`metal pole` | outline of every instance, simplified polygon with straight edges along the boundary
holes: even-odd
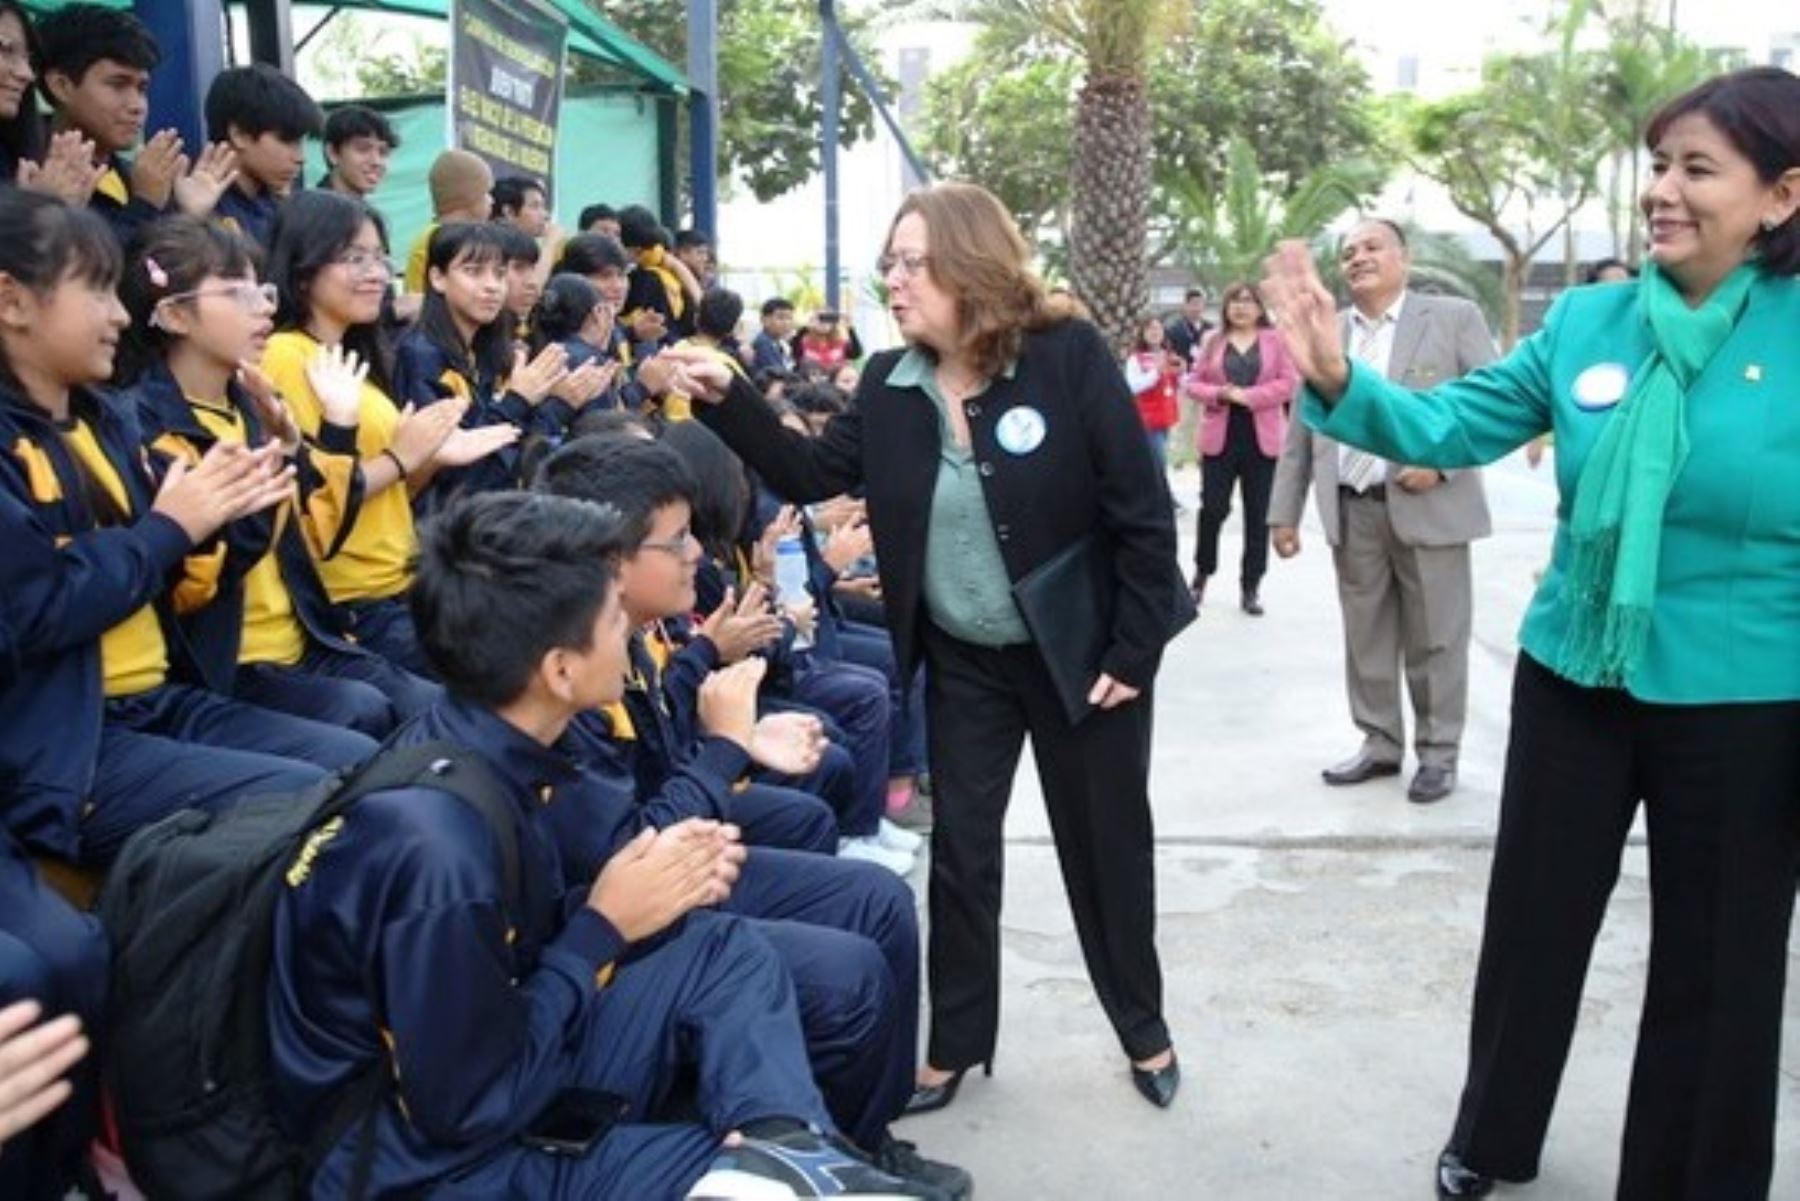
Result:
[[[839,309],[840,299],[839,162],[841,89],[838,39],[834,35],[836,25],[835,0],[819,0],[820,14],[824,23],[821,51],[822,74],[821,93],[823,120],[821,149],[825,197],[825,296],[827,308]]]
[[[250,61],[270,64],[291,78],[294,73],[294,43],[290,0],[246,0],[245,8],[249,23]]]
[[[692,226],[717,243],[718,82],[717,77],[717,0],[688,0],[688,49],[687,72],[691,86],[688,99],[690,171],[693,206]]]
[[[161,63],[151,76],[149,131],[172,126],[181,134],[190,154],[197,154],[204,138],[203,102],[206,91],[224,65],[224,24],[220,0],[138,0],[135,13],[151,31],[163,53]]]

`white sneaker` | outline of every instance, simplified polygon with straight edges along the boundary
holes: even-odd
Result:
[[[916,854],[924,844],[924,840],[919,834],[906,829],[884,817],[879,821],[877,839],[881,846],[889,850],[904,852],[908,854]]]
[[[898,875],[906,875],[914,865],[913,853],[893,850],[884,846],[876,835],[856,838],[840,838],[838,852],[840,858],[870,862],[886,868]]]

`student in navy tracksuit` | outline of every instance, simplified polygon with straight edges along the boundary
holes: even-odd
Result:
[[[108,956],[106,939],[95,919],[74,909],[44,884],[23,849],[0,827],[0,1010],[22,1001],[37,1001],[42,1015],[74,1015],[86,1031],[99,1031],[104,1014]],[[60,1197],[78,1175],[79,1162],[91,1138],[97,1056],[90,1056],[69,1075],[75,1092],[59,1109],[28,1130],[6,1139],[0,1151],[0,1197]],[[0,622],[0,688],[10,684],[18,662],[10,630]],[[14,559],[0,556],[0,588],[10,589],[16,582]],[[0,784],[0,809],[9,802],[4,786]]]
[[[289,503],[231,522],[220,535],[226,553],[213,595],[203,605],[176,603],[180,623],[202,679],[211,689],[266,708],[381,737],[438,700],[442,689],[348,640],[324,590],[313,559],[329,560],[340,550],[356,520],[365,487],[360,465],[347,445],[338,454],[302,440],[290,414],[255,365],[261,358],[275,308],[270,285],[258,285],[247,239],[219,226],[187,218],[164,218],[136,243],[119,290],[132,320],[119,370],[154,452],[195,463],[220,440],[249,445],[281,440],[297,468],[296,495]],[[360,389],[349,379],[342,392],[353,402]],[[325,381],[330,368],[322,363],[314,375]],[[342,416],[345,425],[354,424],[354,407]]]
[[[418,321],[396,344],[393,392],[398,403],[423,409],[448,398],[464,402],[463,427],[510,426],[521,432],[555,433],[555,423],[541,407],[561,390],[569,374],[564,350],[550,346],[529,359],[514,347],[512,320],[505,307],[507,295],[507,238],[498,224],[466,222],[443,225],[432,238],[427,261],[427,285]],[[437,472],[414,495],[414,510],[423,517],[460,493],[517,488],[519,449],[509,446],[467,467]]]
[[[134,829],[179,807],[224,805],[248,793],[290,792],[368,754],[374,743],[358,734],[260,710],[176,681],[174,671],[185,666],[185,643],[165,603],[172,583],[205,590],[224,553],[211,537],[222,525],[285,500],[293,484],[278,448],[217,447],[192,469],[178,464],[154,487],[136,417],[125,405],[87,386],[108,376],[125,314],[114,293],[120,265],[116,245],[97,218],[40,195],[0,190],[0,285],[9,285],[24,318],[0,327],[0,540],[17,579],[0,597],[0,613],[20,645],[18,677],[0,692],[0,779],[11,779],[4,824],[27,848],[71,859],[104,862]]]
[[[817,550],[805,515],[783,510],[777,501],[761,505],[754,483],[741,461],[708,429],[696,422],[679,422],[668,427],[661,439],[683,457],[695,486],[691,499],[694,531],[708,550],[695,574],[695,608],[715,614],[732,588],[745,601],[759,585],[754,564],[773,548],[780,531],[790,529],[801,535],[811,578],[807,596],[780,599],[788,613],[790,601],[805,610],[810,596],[811,647],[804,648],[791,636],[759,651],[772,659],[771,683],[763,690],[767,710],[814,712],[827,722],[833,744],[846,748],[853,760],[853,793],[847,805],[837,806],[843,843],[839,853],[874,861],[904,874],[923,840],[883,819],[887,797],[902,774],[909,780],[919,767],[894,747],[893,738],[909,736],[903,714],[897,716],[893,706],[906,695],[873,665],[866,665],[852,653],[878,652],[886,634],[875,630],[871,639],[850,633],[831,605],[831,584],[836,577]]]
[[[666,447],[633,437],[577,439],[552,455],[539,471],[539,484],[548,491],[623,507],[638,539],[624,568],[626,604],[639,628],[633,634],[630,675],[623,699],[603,715],[608,736],[628,749],[642,796],[651,794],[696,752],[700,732],[695,723],[695,699],[705,677],[721,664],[718,645],[701,637],[678,649],[659,627],[667,616],[691,606],[699,547],[688,532],[688,501],[693,485],[680,458]],[[732,817],[751,844],[830,853],[838,847],[839,818],[829,800],[849,805],[853,770],[843,751],[825,746],[818,720],[782,713],[769,718],[755,758],[760,769],[776,777],[749,783],[734,794]],[[797,746],[805,753],[779,756],[772,753]]]
[[[265,62],[221,70],[209,84],[204,107],[210,141],[229,144],[236,155],[237,179],[221,196],[214,211],[216,218],[267,251],[272,244],[274,224],[283,200],[298,183],[304,163],[304,139],[321,137],[325,118],[318,105],[301,86]]]
[[[918,928],[913,896],[903,880],[875,865],[808,852],[749,845],[740,877],[722,911],[760,920],[758,930],[774,945],[794,978],[814,1071],[835,1117],[851,1137],[880,1156],[907,1153],[887,1133],[910,1095],[916,1057],[919,974]],[[556,839],[566,866],[576,871],[605,861],[645,828],[666,828],[688,818],[730,821],[733,808],[732,783],[748,764],[746,752],[723,737],[707,735],[698,754],[666,779],[659,793],[638,795],[627,746],[611,739],[595,716],[583,714],[572,724],[569,737],[583,752],[580,779],[558,787],[540,812]],[[874,1003],[888,1009],[885,1040],[871,1045],[862,1011]]]
[[[804,1171],[826,1192],[883,1191],[942,1198],[947,1194],[880,1174],[840,1141],[810,1076],[791,984],[767,942],[736,918],[692,911],[725,898],[742,856],[726,826],[697,820],[633,839],[589,886],[563,891],[567,874],[556,843],[534,816],[547,794],[577,778],[565,731],[572,716],[616,698],[623,675],[626,625],[614,574],[622,539],[616,514],[563,498],[513,493],[462,497],[423,530],[413,603],[418,634],[452,695],[427,718],[433,732],[479,755],[514,806],[523,896],[507,899],[493,828],[467,803],[427,787],[375,794],[314,835],[295,862],[277,906],[269,1012],[276,1114],[297,1138],[316,1127],[352,1082],[385,1063],[393,1081],[374,1123],[370,1192],[431,1191],[440,1196],[680,1198],[708,1173],[771,1176]],[[621,1123],[580,1156],[546,1154],[524,1140],[567,1089],[598,1089],[626,1099]],[[363,1132],[354,1128],[339,1141],[310,1185],[315,1198],[344,1195]],[[693,1120],[659,1125],[672,1087],[683,1073],[694,1079]],[[735,681],[733,739],[748,739],[755,677]],[[732,1131],[746,1136],[741,1147],[721,1148]]]

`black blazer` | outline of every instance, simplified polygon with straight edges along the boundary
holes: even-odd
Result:
[[[1177,539],[1168,493],[1158,474],[1130,392],[1099,332],[1086,321],[1070,320],[1027,335],[1014,377],[996,379],[986,392],[965,402],[973,450],[1002,557],[1013,583],[1088,534],[1100,530],[1115,547],[1116,599],[1111,637],[1099,669],[1140,689],[1152,682],[1171,626],[1171,598],[1180,591]],[[696,414],[745,459],[773,490],[791,502],[808,503],[863,486],[878,557],[888,624],[901,670],[909,675],[919,658],[923,571],[941,445],[937,409],[920,389],[888,387],[887,380],[903,352],[886,350],[869,360],[852,407],[813,440],[784,428],[750,383],[736,377],[723,404],[695,406]],[[1022,405],[1036,408],[1045,421],[1044,440],[1030,453],[1012,454],[1000,444],[996,428],[1006,412]]]

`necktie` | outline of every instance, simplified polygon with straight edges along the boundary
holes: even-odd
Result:
[[[1340,483],[1360,494],[1381,481],[1385,462],[1379,457],[1360,449],[1344,446],[1339,465]],[[1371,361],[1382,330],[1381,318],[1374,322],[1353,322],[1357,327],[1357,336],[1353,350],[1354,358],[1366,364]]]

